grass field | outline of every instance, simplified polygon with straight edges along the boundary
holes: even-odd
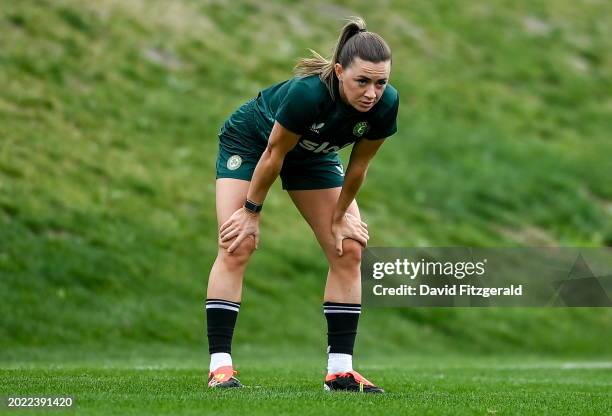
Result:
[[[205,360],[198,359],[197,352],[175,350],[158,357],[138,355],[127,358],[101,359],[90,356],[75,361],[67,356],[52,365],[26,361],[14,362],[0,370],[0,382],[5,393],[20,395],[69,395],[76,401],[72,410],[81,415],[118,414],[183,414],[254,415],[389,414],[508,415],[514,414],[529,415],[605,415],[612,411],[612,361],[595,361],[591,359],[553,359],[534,356],[419,356],[401,355],[364,359],[356,366],[367,377],[387,390],[387,394],[379,396],[342,393],[330,394],[322,391],[323,357],[309,357],[289,358],[288,354],[272,357],[254,357],[238,356],[239,379],[248,387],[238,391],[209,391],[205,385]]]
[[[371,232],[370,246],[606,246],[612,241],[612,187],[609,179],[612,66],[607,53],[611,47],[609,2],[540,1],[494,5],[483,0],[460,8],[446,1],[420,1],[379,7],[368,1],[305,4],[243,0],[228,8],[222,2],[133,0],[5,2],[0,9],[0,290],[0,356],[13,348],[130,342],[200,345],[206,280],[216,252],[214,173],[218,128],[233,109],[268,85],[290,77],[294,61],[312,47],[323,53],[333,45],[344,17],[360,13],[395,49],[391,81],[402,97],[398,132],[377,154],[357,201]],[[320,308],[327,265],[314,236],[277,183],[266,200],[260,249],[248,267],[237,344],[261,349],[277,338],[289,346],[323,345],[323,321]],[[572,352],[612,355],[612,312],[603,310],[424,310],[382,311],[363,320],[360,338],[366,351],[385,337],[414,348],[517,352],[522,349],[557,354]],[[282,316],[284,325],[268,325],[267,316]],[[303,329],[302,321],[318,323]]]
[[[450,309],[438,308],[367,310],[360,319],[356,368],[390,392],[385,397],[328,396],[321,391],[326,330],[320,304],[328,266],[312,234],[277,182],[269,193],[262,221],[260,248],[248,267],[234,347],[240,378],[252,388],[229,393],[204,390],[206,360],[203,304],[207,276],[217,251],[214,176],[218,129],[226,116],[261,89],[291,77],[294,62],[313,48],[325,55],[333,45],[345,17],[359,14],[388,41],[394,53],[391,80],[401,97],[398,131],[375,157],[358,200],[374,246],[402,247],[429,246],[612,246],[612,140],[612,21],[612,2],[592,0],[485,1],[337,2],[154,0],[25,0],[1,2],[0,24],[0,395],[68,394],[75,397],[78,414],[301,414],[350,411],[355,414],[611,414],[612,309],[566,308]]]

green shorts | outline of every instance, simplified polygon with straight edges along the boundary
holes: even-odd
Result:
[[[324,155],[300,159],[290,157],[291,151],[285,159],[280,174],[283,190],[309,190],[342,187],[344,179],[344,171],[337,153],[329,153]],[[221,133],[219,137],[219,150],[216,165],[216,178],[232,178],[250,181],[256,166],[265,148],[265,143],[260,143],[254,140]]]

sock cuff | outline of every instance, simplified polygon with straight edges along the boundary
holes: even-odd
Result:
[[[326,301],[323,304],[324,307],[329,306],[340,306],[357,307],[361,307],[361,304],[359,303],[343,303]]]
[[[241,304],[240,302],[234,302],[221,299],[210,298],[206,300],[205,305],[206,309],[222,309],[231,310],[237,312],[239,311]]]
[[[354,313],[359,314],[361,311],[361,304],[348,303],[328,302],[324,302],[323,307],[325,314],[332,313]]]

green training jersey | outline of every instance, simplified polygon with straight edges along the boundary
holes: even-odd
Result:
[[[254,146],[261,148],[267,141],[275,121],[279,122],[283,127],[301,136],[297,145],[287,154],[286,158],[298,159],[324,155],[335,152],[363,138],[372,140],[385,138],[397,132],[396,120],[399,104],[399,96],[396,89],[387,83],[383,95],[373,107],[366,112],[360,112],[341,100],[336,82],[334,94],[336,98],[332,99],[326,86],[317,75],[303,77],[296,77],[271,86],[261,91],[256,98],[244,105],[227,120],[221,132],[239,138],[255,138]]]

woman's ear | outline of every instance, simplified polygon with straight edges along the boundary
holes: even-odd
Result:
[[[334,68],[335,73],[337,77],[341,82],[342,80],[343,68],[341,64],[339,63],[335,63]]]

